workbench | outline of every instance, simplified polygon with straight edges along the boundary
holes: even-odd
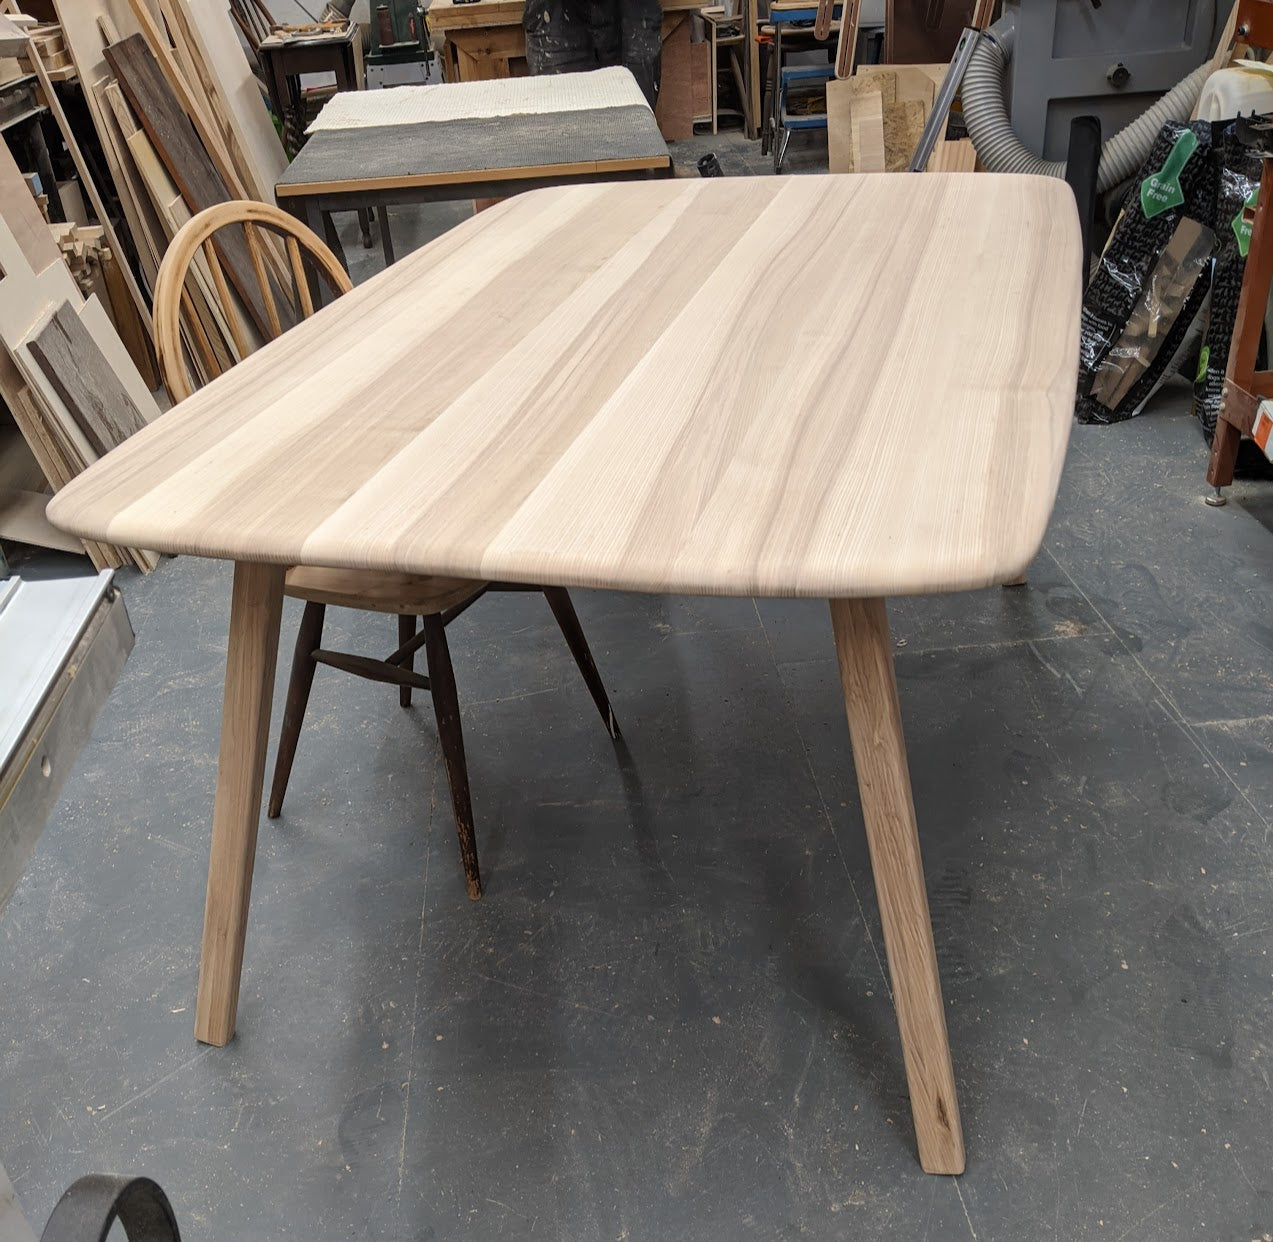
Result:
[[[395,88],[391,91],[343,93],[332,98],[311,128],[309,139],[275,189],[278,202],[339,248],[328,216],[333,212],[380,208],[381,239],[387,264],[395,258],[386,207],[393,204],[504,197],[529,189],[588,181],[614,181],[669,176],[672,169],[667,147],[631,72],[620,67],[589,73]]]
[[[357,23],[349,22],[345,29],[300,37],[276,33],[261,41],[256,56],[266,77],[273,111],[283,122],[283,142],[290,158],[304,145],[305,102],[300,80],[304,75],[334,73],[337,91],[365,90],[365,73],[362,48],[362,32]]]

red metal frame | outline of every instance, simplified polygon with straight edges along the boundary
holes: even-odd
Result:
[[[1252,46],[1265,49],[1273,49],[1273,0],[1238,0],[1238,13],[1235,33],[1238,40]]]

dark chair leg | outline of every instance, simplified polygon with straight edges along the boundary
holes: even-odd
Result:
[[[475,901],[481,897],[482,890],[457,692],[444,626],[440,614],[423,617],[428,672],[439,737],[451,793],[468,896]]]
[[[617,739],[621,734],[606,691],[569,595],[566,589],[558,587],[544,587],[543,592],[611,737]]]
[[[311,654],[320,647],[325,614],[325,605],[307,601],[298,631],[272,784],[267,809],[268,818],[276,818],[280,814],[292,767],[303,720],[317,665]]]
[[[416,617],[409,615],[398,615],[398,641],[400,647],[406,644],[416,635]],[[400,688],[400,707],[407,708],[411,706],[412,698],[412,688],[403,684]],[[414,655],[408,657],[403,666],[408,670],[414,670]]]

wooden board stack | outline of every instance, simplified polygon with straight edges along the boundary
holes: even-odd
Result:
[[[0,145],[0,395],[16,426],[11,426],[0,404],[0,536],[64,548],[69,541],[42,516],[47,496],[158,413],[151,392],[161,384],[150,331],[150,295],[168,242],[195,211],[232,198],[273,202],[274,185],[286,168],[285,155],[227,6],[199,0],[51,0],[38,10],[56,26],[22,12],[23,0],[0,0],[0,73],[33,74],[72,158],[95,221],[89,226],[48,226],[6,149]],[[196,265],[183,306],[183,335],[200,381],[238,361],[237,339],[255,348],[266,317],[246,247],[229,233],[221,264],[235,289],[226,308],[205,266]],[[80,81],[92,133],[73,132],[54,84],[74,76]],[[92,544],[86,547],[98,567],[155,566],[153,554]],[[266,263],[278,276],[278,302],[285,321],[291,308],[285,258],[280,248],[266,252]],[[101,159],[85,158],[85,149],[98,146]]]
[[[0,429],[4,444],[4,482],[0,484],[0,535],[52,547],[66,547],[66,541],[44,519],[47,490],[57,490],[159,413],[156,403],[96,295],[85,299],[6,146],[0,144],[0,343],[0,392],[26,445]],[[129,563],[147,572],[158,564],[154,553],[86,541],[83,547],[98,568],[117,568]]]
[[[940,65],[861,65],[853,77],[827,83],[829,172],[905,171],[916,148],[947,67]],[[969,139],[939,139],[925,171],[976,171],[976,153]]]
[[[904,172],[912,158],[947,67],[943,65],[859,65],[854,76],[827,83],[829,166],[830,172]],[[943,148],[957,144],[939,143],[929,170],[945,165],[948,155]]]
[[[274,185],[286,167],[286,158],[227,7],[186,0],[54,0],[71,56],[75,62],[146,282],[153,287],[160,260],[175,231],[194,213],[217,202],[243,198],[273,202]],[[196,288],[183,311],[183,335],[201,382],[239,358],[227,313],[206,289]],[[241,245],[232,237],[218,240],[225,266],[242,304],[230,310],[249,340],[266,319]],[[270,252],[269,259],[278,273],[284,272],[281,252]],[[279,284],[283,306],[288,306],[286,281]]]

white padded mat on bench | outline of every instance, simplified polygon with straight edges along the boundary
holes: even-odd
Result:
[[[307,132],[311,134],[326,130],[364,128],[519,115],[553,113],[648,105],[630,70],[622,67],[611,67],[588,72],[482,81],[447,83],[339,93],[326,104]]]

